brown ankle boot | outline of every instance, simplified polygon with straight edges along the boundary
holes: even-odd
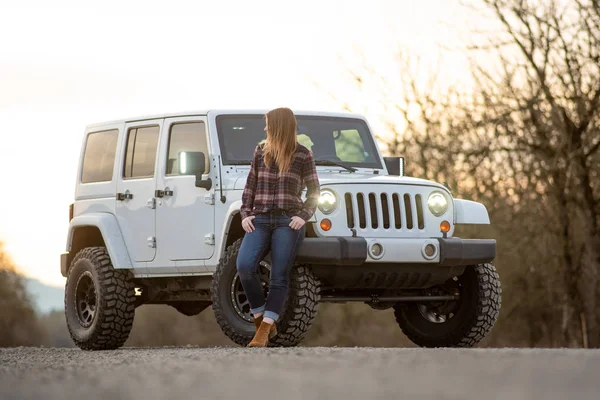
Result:
[[[265,347],[267,344],[270,338],[274,337],[277,333],[276,327],[275,323],[269,324],[265,322],[261,322],[261,323],[253,339],[248,345],[248,347]]]
[[[255,331],[259,331],[258,330],[261,324],[263,319],[263,315],[261,315],[258,317],[253,319],[253,320],[255,327]]]

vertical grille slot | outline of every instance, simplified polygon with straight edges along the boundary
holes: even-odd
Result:
[[[392,196],[392,200],[394,212],[395,228],[397,229],[401,229],[402,227],[402,221],[401,217],[400,204],[399,195],[395,192]]]
[[[389,229],[390,227],[390,222],[389,209],[388,198],[386,193],[381,193],[381,202],[383,218],[383,225],[384,229]]]
[[[374,193],[370,193],[369,196],[370,213],[371,221],[371,225],[373,229],[379,228],[378,227],[378,220],[377,209],[376,198]]]
[[[422,197],[419,193],[416,196],[416,208],[417,218],[418,228],[420,229],[424,229],[424,221],[423,212],[422,201]]]
[[[409,194],[406,194],[402,197],[404,197],[404,202],[406,217],[406,228],[409,229],[413,229],[413,220],[412,207],[411,200]]]
[[[352,196],[350,193],[346,193],[345,196],[346,215],[347,217],[347,226],[350,228],[354,228],[355,225],[354,220],[353,204],[352,200]]]
[[[366,228],[366,221],[364,196],[362,193],[358,193],[357,196],[357,200],[359,219],[359,224],[360,228]]]

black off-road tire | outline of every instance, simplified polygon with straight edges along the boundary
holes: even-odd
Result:
[[[414,303],[406,304],[399,303],[394,307],[396,320],[405,335],[414,343],[423,347],[472,347],[479,343],[490,331],[497,320],[501,306],[501,286],[498,274],[493,264],[479,264],[465,268],[464,274],[457,278],[461,285],[460,299],[453,317],[442,323],[435,323],[427,320],[419,310],[418,305]]]
[[[269,340],[269,346],[279,346],[288,347],[295,346],[302,341],[310,327],[316,315],[319,301],[319,282],[307,265],[295,265],[292,269],[290,280],[290,286],[284,309],[277,323],[278,334]],[[212,299],[212,305],[217,322],[224,333],[234,342],[242,346],[246,346],[254,336],[255,330],[254,324],[245,320],[238,315],[233,306],[230,289],[237,272],[236,263],[242,239],[239,239],[228,247],[213,276],[211,293]]]
[[[77,346],[84,350],[103,350],[116,349],[122,346],[129,336],[133,323],[135,311],[135,288],[131,273],[125,270],[115,270],[105,247],[89,247],[81,250],[77,253],[71,263],[65,288],[65,310],[67,326],[72,339]],[[87,327],[82,324],[76,306],[76,297],[77,281],[84,275],[90,277],[96,293],[96,309],[91,325]]]

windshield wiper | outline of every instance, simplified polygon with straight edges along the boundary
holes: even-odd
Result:
[[[351,172],[355,172],[358,170],[357,169],[351,166],[344,164],[345,163],[329,160],[315,160],[315,165],[333,165],[341,167]]]

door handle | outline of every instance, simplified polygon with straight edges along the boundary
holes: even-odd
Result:
[[[118,193],[116,194],[116,198],[118,201],[122,201],[126,200],[133,199],[133,194],[128,191],[124,192],[126,193]]]
[[[155,197],[159,198],[173,196],[173,191],[168,188],[168,187],[163,190],[155,190]]]

